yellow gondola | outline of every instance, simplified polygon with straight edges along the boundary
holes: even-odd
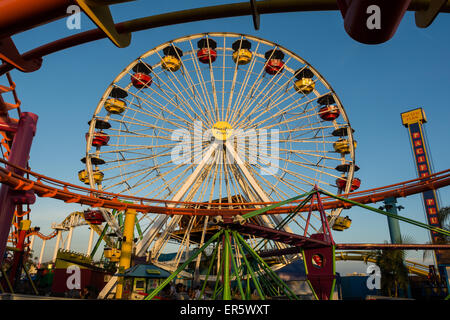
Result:
[[[104,107],[109,113],[116,114],[120,114],[124,112],[126,108],[126,102],[120,99],[114,98],[111,98],[107,99],[104,105]]]
[[[339,217],[341,216],[337,217],[332,227],[333,230],[338,231],[342,231],[348,229],[351,225],[352,221],[348,216],[344,217]]]
[[[116,248],[112,248],[106,247],[104,250],[104,257],[108,259],[112,262],[117,262],[120,260],[121,250],[120,250]]]
[[[338,139],[333,145],[334,151],[343,154],[349,154],[350,152],[350,144],[348,140],[346,139]],[[353,144],[355,149],[357,145],[357,143],[354,139]]]
[[[169,45],[163,49],[164,57],[162,57],[161,62],[161,66],[164,70],[172,72],[174,72],[180,69],[181,65],[181,58],[183,55],[183,51],[175,46]]]
[[[252,52],[247,49],[242,49],[235,51],[232,56],[234,62],[238,64],[239,65],[243,65],[247,64],[251,61],[252,57]]]
[[[80,170],[78,173],[78,177],[80,181],[86,184],[89,184],[89,179],[88,174],[86,170]],[[99,184],[102,182],[104,175],[103,173],[97,170],[95,170],[93,176],[95,183]]]
[[[181,61],[177,57],[169,55],[165,56],[164,56],[161,61],[161,67],[165,70],[169,71],[174,72],[180,69],[181,65]]]
[[[243,39],[242,39],[235,41],[232,45],[232,47],[234,51],[232,57],[233,61],[239,65],[243,65],[248,64],[251,60],[253,55],[251,51],[250,52],[251,47],[251,43],[247,40]]]
[[[311,93],[315,88],[315,83],[313,79],[309,78],[302,78],[294,82],[294,88],[297,92],[305,94],[305,95]]]

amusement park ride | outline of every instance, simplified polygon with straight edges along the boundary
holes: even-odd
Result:
[[[434,249],[438,266],[450,265],[448,244],[439,243],[440,236],[450,236],[437,219],[438,205],[436,190],[450,184],[450,169],[432,174],[421,127],[426,120],[421,108],[402,115],[403,124],[409,129],[419,175],[417,179],[366,191],[356,191],[362,183],[356,176],[355,151],[357,144],[344,107],[329,83],[306,61],[288,49],[267,40],[252,36],[232,33],[207,33],[190,35],[161,44],[143,54],[124,68],[104,93],[92,115],[86,135],[86,148],[78,178],[86,187],[68,183],[33,172],[29,167],[29,155],[37,123],[37,115],[22,111],[10,71],[34,72],[42,67],[44,56],[73,46],[107,37],[119,48],[130,45],[132,32],[173,24],[235,16],[252,15],[255,28],[260,28],[259,14],[300,11],[341,10],[346,32],[357,41],[370,44],[385,42],[393,36],[406,10],[416,11],[416,25],[423,28],[430,25],[439,12],[450,12],[448,1],[413,1],[297,0],[253,1],[174,12],[115,24],[108,5],[129,1],[77,0],[3,0],[0,4],[0,74],[7,78],[9,86],[0,86],[0,127],[3,156],[0,172],[0,257],[9,267],[8,273],[2,269],[2,291],[13,291],[23,270],[29,276],[23,262],[36,235],[45,241],[56,237],[57,244],[52,258],[56,265],[54,290],[62,293],[58,277],[65,283],[71,262],[88,271],[93,284],[95,273],[104,274],[90,263],[102,242],[106,245],[103,257],[114,266],[107,283],[99,283],[100,298],[108,297],[114,289],[114,298],[121,299],[126,291],[125,277],[130,269],[144,263],[156,267],[149,274],[166,272],[168,276],[155,283],[154,290],[144,298],[153,299],[174,279],[181,277],[201,284],[203,295],[209,280],[214,285],[213,298],[229,300],[234,285],[242,298],[250,298],[250,288],[255,289],[260,299],[277,296],[293,299],[299,298],[274,272],[299,259],[303,260],[311,289],[316,299],[331,299],[336,279],[335,259],[351,259],[350,252],[337,254],[334,250]],[[98,27],[20,54],[10,36],[67,16],[67,7],[77,4]],[[357,206],[389,217],[392,244],[340,244],[334,242],[331,230],[341,231],[350,227],[351,219],[341,216],[342,210]],[[53,225],[54,232],[46,237],[31,225],[31,207],[37,196],[93,207],[83,212],[74,212],[60,224]],[[428,225],[396,214],[394,199],[422,193],[427,210]],[[398,220],[430,230],[433,244],[402,244],[394,228]],[[87,224],[92,229],[86,256],[69,252],[73,228]],[[386,28],[366,29],[367,7],[371,4],[386,14]],[[59,250],[61,237],[64,231],[69,231],[65,250]],[[366,205],[384,200],[386,211]],[[10,92],[15,102],[6,102],[1,95]],[[424,275],[415,265],[409,271]],[[99,240],[93,245],[93,234],[98,233]],[[90,281],[82,279],[81,288]]]

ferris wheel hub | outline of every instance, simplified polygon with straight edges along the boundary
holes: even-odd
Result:
[[[224,121],[218,121],[213,125],[212,129],[212,133],[215,138],[219,140],[224,141],[231,136],[233,132],[233,128],[232,127],[228,122]]]

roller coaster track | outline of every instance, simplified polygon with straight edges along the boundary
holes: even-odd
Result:
[[[100,236],[102,235],[103,228],[101,228],[97,225],[91,223],[87,220],[86,220],[83,212],[81,212],[75,211],[70,214],[64,219],[62,223],[56,225],[52,225],[52,228],[57,229],[55,228],[67,230],[72,227],[77,227],[83,225],[87,225],[93,230]],[[111,241],[108,237],[104,237],[105,242],[109,245],[112,245]]]
[[[134,32],[166,26],[181,24],[196,21],[201,21],[225,18],[246,16],[254,14],[250,1],[243,1],[245,2],[224,4],[170,12],[130,20],[114,24],[115,29],[121,34]],[[333,11],[339,10],[336,0],[279,0],[275,1],[256,1],[258,14],[271,14],[292,12]],[[106,38],[106,34],[100,29],[96,28],[48,43],[36,48],[22,54],[21,58],[25,60],[41,59],[47,55],[79,45]],[[407,11],[416,11],[427,10],[430,5],[430,0],[412,0]],[[13,65],[6,63],[0,64],[0,75],[13,69]],[[450,13],[450,1],[443,5],[439,11],[445,13]]]
[[[33,190],[39,197],[49,197],[69,203],[77,203],[83,205],[119,210],[133,209],[142,213],[153,213],[171,215],[229,216],[240,215],[253,211],[256,205],[265,206],[276,204],[275,202],[229,203],[209,203],[174,201],[168,200],[143,198],[105,192],[80,186],[54,179],[14,165],[0,158],[0,162],[11,168],[15,168],[27,174],[24,177],[5,168],[0,168],[0,182],[17,191]],[[390,197],[398,198],[441,188],[450,185],[450,168],[423,178],[419,178],[383,187],[340,195],[341,198],[349,199],[362,204],[375,203]],[[303,199],[296,199],[287,205],[279,206],[265,212],[265,214],[280,214],[292,212]],[[341,207],[350,208],[353,204],[327,197],[323,197],[323,205],[325,210]],[[312,209],[318,210],[315,204]],[[303,208],[304,212],[309,208]]]
[[[57,225],[63,229],[74,227],[82,225],[87,225],[95,231],[99,236],[102,234],[102,230],[96,225],[92,224],[85,219],[83,212],[73,212],[64,219],[62,223]],[[43,240],[50,240],[57,236],[58,230],[56,230],[49,234],[50,235],[45,235],[38,231],[34,231],[27,234],[27,237],[36,236]],[[11,234],[8,241],[12,241],[16,234]],[[112,242],[105,236],[105,241],[108,243]],[[76,223],[73,223],[73,217],[78,218]]]
[[[376,263],[376,260],[373,255],[373,252],[365,252],[345,251],[335,252],[335,257],[336,261],[362,261],[366,262]],[[429,272],[428,266],[423,264],[417,263],[409,260],[405,260],[405,264],[410,274],[415,274],[421,276],[428,276]]]

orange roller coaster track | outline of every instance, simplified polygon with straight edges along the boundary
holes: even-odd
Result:
[[[139,212],[171,215],[228,216],[241,215],[255,210],[255,206],[265,206],[275,204],[276,202],[226,203],[209,203],[174,201],[168,200],[143,198],[105,192],[76,185],[47,177],[29,170],[15,166],[4,160],[0,159],[1,163],[20,170],[27,174],[29,178],[23,177],[4,168],[0,168],[0,182],[18,191],[32,190],[40,197],[49,197],[69,203],[76,203],[93,207],[100,207],[119,210],[133,209]],[[430,190],[435,190],[450,185],[450,168],[424,178],[414,179],[391,185],[368,190],[345,194],[339,196],[364,204],[375,203],[390,197],[404,197]],[[351,208],[352,204],[324,196],[323,201],[324,210],[342,207]],[[265,214],[282,214],[292,212],[303,199],[299,199],[287,205],[268,210]],[[312,210],[318,210],[314,206]]]

